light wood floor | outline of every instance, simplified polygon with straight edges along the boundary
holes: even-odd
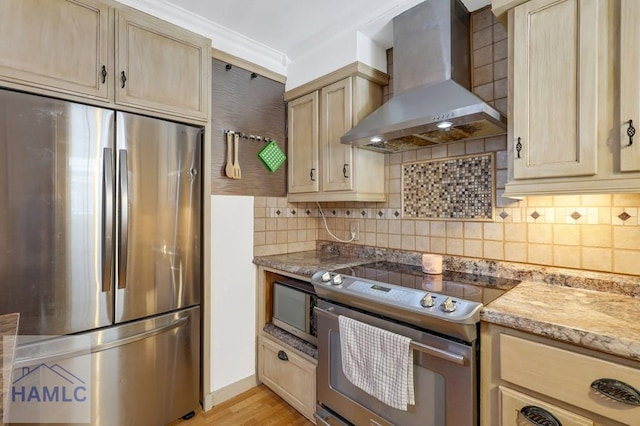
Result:
[[[169,426],[256,426],[260,425],[287,426],[313,426],[313,424],[274,393],[262,384],[242,394],[235,397],[216,406],[206,413],[200,412],[191,420],[174,422]]]

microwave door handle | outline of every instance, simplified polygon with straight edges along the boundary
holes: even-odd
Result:
[[[305,306],[304,310],[305,314],[305,331],[310,333],[311,331],[311,319],[310,321],[311,314],[310,316],[311,310],[311,296],[309,295],[305,295]]]
[[[454,353],[438,348],[420,343],[415,341],[411,341],[410,346],[413,349],[431,356],[433,356],[462,366],[467,365],[467,358],[463,355]],[[331,312],[333,308],[324,309],[316,307],[316,312],[322,316],[325,316],[333,319],[337,321],[339,316]]]

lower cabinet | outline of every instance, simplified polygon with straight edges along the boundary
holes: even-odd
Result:
[[[272,390],[303,415],[315,423],[314,415],[316,403],[316,362],[311,358],[301,355],[294,348],[262,334],[259,338],[258,357],[258,370],[259,380]]]
[[[481,323],[481,417],[483,426],[515,426],[531,424],[573,426],[640,425],[640,363],[627,359],[572,345],[504,327]]]
[[[505,387],[499,386],[500,406],[500,425],[523,425],[534,424],[573,426],[594,426],[593,421],[527,395],[510,389]]]

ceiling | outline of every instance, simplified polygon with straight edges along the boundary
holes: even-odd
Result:
[[[167,2],[266,46],[285,55],[292,60],[304,53],[307,48],[346,29],[359,31],[373,40],[383,48],[391,47],[392,32],[391,23],[392,18],[423,0],[252,0],[168,0]],[[469,12],[489,4],[489,0],[462,0]]]

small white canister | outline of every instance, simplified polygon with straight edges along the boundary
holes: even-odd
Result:
[[[434,254],[422,254],[422,269],[424,273],[429,274],[442,274],[442,267],[443,259],[442,255]]]

